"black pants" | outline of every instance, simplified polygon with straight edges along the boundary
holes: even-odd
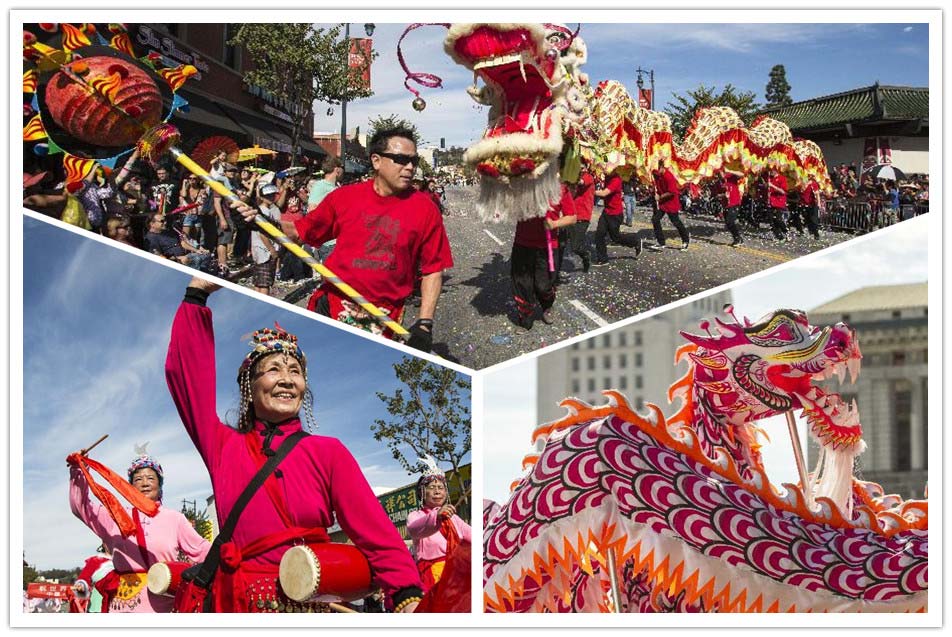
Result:
[[[819,239],[819,211],[818,206],[814,205],[806,208],[801,208],[801,213],[804,217],[807,228],[810,234],[815,238]]]
[[[555,273],[549,271],[548,252],[546,248],[534,248],[513,244],[511,259],[511,272],[513,296],[520,318],[532,316],[537,302],[544,312],[554,304],[556,295],[555,284]]]
[[[666,215],[676,229],[683,244],[688,244],[690,239],[688,232],[680,218],[679,213],[667,213],[661,209],[656,209],[652,217],[652,224],[656,241],[661,246],[665,246],[665,239],[662,231],[661,222],[662,218]]]
[[[726,223],[726,226],[732,237],[735,242],[740,240],[741,236],[737,222],[737,218],[739,209],[739,205],[738,206],[730,207],[725,210],[724,218]]]
[[[598,222],[595,234],[595,260],[601,262],[607,261],[608,256],[607,251],[607,242],[606,235],[610,237],[613,242],[628,247],[637,247],[639,240],[636,234],[624,234],[620,230],[622,215],[607,215],[602,213]]]
[[[574,225],[560,229],[558,237],[560,249],[557,267],[557,271],[562,271],[563,258],[566,252],[570,251],[581,259],[584,269],[590,258],[587,236],[587,231],[590,221],[577,221]]]
[[[770,216],[773,233],[776,239],[782,239],[786,237],[788,229],[784,221],[787,211],[787,209],[771,207],[770,210]]]
[[[214,213],[210,213],[200,216],[200,224],[202,239],[201,241],[202,247],[214,253],[218,245],[218,227],[219,217]]]

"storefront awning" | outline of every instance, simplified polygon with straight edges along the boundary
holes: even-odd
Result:
[[[208,127],[216,130],[209,130],[209,135],[218,132],[245,135],[245,131],[214,102],[200,95],[183,90],[180,94],[189,104],[188,111],[180,110],[172,117],[172,123],[182,120],[198,125]]]
[[[250,138],[252,143],[279,152],[290,153],[292,149],[292,141],[289,135],[282,131],[278,125],[258,116],[226,106],[220,105],[221,109],[228,113],[240,126]]]

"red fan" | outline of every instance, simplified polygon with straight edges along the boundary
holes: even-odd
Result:
[[[239,151],[239,146],[234,140],[226,136],[213,136],[200,141],[194,148],[191,153],[192,159],[197,162],[200,166],[206,170],[210,170],[212,160],[219,152],[224,151],[227,155],[227,161],[231,163],[236,163]]]
[[[471,566],[472,552],[470,543],[460,540],[455,528],[449,519],[444,519],[442,529],[447,538],[447,554],[446,563],[440,580],[426,593],[414,613],[471,613]]]

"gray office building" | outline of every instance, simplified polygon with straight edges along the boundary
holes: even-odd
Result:
[[[896,493],[906,498],[921,498],[927,481],[928,347],[928,313],[927,282],[912,284],[865,287],[837,298],[813,310],[809,315],[813,325],[824,325],[844,321],[856,329],[863,357],[861,371],[855,385],[838,386],[835,379],[824,383],[842,395],[847,403],[856,398],[868,449],[858,457],[855,473],[859,478],[882,484],[886,493]],[[808,455],[810,465],[815,466],[817,451],[811,444]]]
[[[565,397],[575,397],[593,404],[604,404],[606,398],[599,393],[606,389],[618,389],[636,410],[643,410],[646,403],[654,403],[670,414],[666,397],[669,386],[687,371],[686,363],[674,366],[674,353],[685,341],[678,332],[683,329],[700,333],[698,322],[704,318],[711,318],[721,313],[724,305],[731,302],[731,292],[724,291],[686,304],[541,356],[537,360],[537,419],[540,423],[558,419],[566,413],[557,405]]]

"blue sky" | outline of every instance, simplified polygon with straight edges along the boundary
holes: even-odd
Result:
[[[865,285],[886,285],[921,282],[929,279],[929,264],[927,250],[929,224],[938,220],[927,215],[827,250],[822,254],[798,260],[784,267],[758,274],[731,288],[737,317],[747,316],[754,320],[768,312],[785,306],[809,310]],[[528,360],[506,368],[485,379],[485,430],[483,439],[485,451],[484,497],[500,502],[507,501],[510,482],[521,477],[521,461],[530,448],[530,435],[536,424],[536,360]],[[768,475],[775,484],[798,481],[789,439],[785,434],[774,433],[762,450]],[[773,432],[786,432],[785,418],[779,417],[766,427]],[[672,410],[667,404],[665,395],[646,399],[658,405],[669,415]],[[806,439],[801,426],[801,443],[806,450]]]
[[[178,419],[163,376],[170,323],[191,276],[104,244],[24,216],[24,271],[29,275],[24,290],[23,433],[24,547],[27,560],[43,568],[75,566],[94,551],[99,541],[71,513],[68,506],[68,473],[65,456],[92,443],[104,433],[111,435],[90,455],[123,474],[133,456],[133,444],[150,441],[149,450],[161,461],[166,475],[165,503],[179,509],[183,499],[203,501],[212,493],[206,471]],[[399,386],[391,366],[403,358],[403,353],[225,288],[210,297],[216,331],[219,415],[228,418],[237,401],[236,371],[248,348],[246,343],[253,329],[272,326],[275,322],[296,335],[309,359],[309,372],[320,434],[338,437],[351,450],[373,487],[399,487],[415,480],[398,465],[384,445],[373,440],[369,427],[375,418],[389,417],[375,391],[391,393]]]
[[[741,90],[755,92],[762,104],[770,69],[777,64],[784,64],[793,100],[807,99],[880,83],[893,85],[928,86],[928,24],[898,23],[852,24],[814,23],[680,24],[672,22],[679,17],[689,21],[692,14],[671,12],[668,23],[639,24],[641,13],[630,12],[622,14],[629,23],[582,23],[580,35],[588,46],[588,63],[582,67],[594,83],[612,78],[625,84],[631,94],[635,94],[635,68],[655,70],[656,110],[663,110],[675,93],[682,94],[702,84],[720,89],[729,83]],[[444,89],[426,89],[414,84],[429,105],[421,114],[411,110],[413,95],[404,88],[404,73],[396,59],[397,42],[407,25],[377,22],[373,45],[380,54],[372,69],[373,97],[348,104],[348,131],[359,125],[366,132],[368,121],[378,115],[398,114],[418,125],[424,140],[437,144],[445,136],[448,145],[468,145],[480,137],[488,110],[473,103],[464,90],[472,81],[472,73],[452,62],[441,46],[447,30],[435,25],[414,30],[404,39],[402,51],[411,71],[437,74],[443,79]],[[340,107],[327,117],[327,104],[316,108],[315,131],[340,132]],[[351,37],[364,37],[363,23],[351,24]],[[815,11],[798,13],[796,19],[811,20],[824,15]],[[538,20],[547,22],[557,18],[540,11]],[[594,10],[586,15],[598,20],[600,13]],[[497,11],[493,16],[498,22],[506,15]],[[762,12],[763,20],[773,19],[770,12]],[[429,20],[444,19],[435,11]],[[368,11],[365,20],[373,20],[373,11]]]

